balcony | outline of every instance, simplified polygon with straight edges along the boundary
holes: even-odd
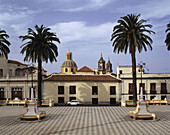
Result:
[[[150,94],[157,94],[156,90],[150,90]]]
[[[166,89],[162,89],[161,92],[161,94],[167,94],[167,90]]]

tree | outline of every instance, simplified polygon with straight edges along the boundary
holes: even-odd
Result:
[[[6,56],[4,57],[8,58],[8,53],[9,55],[10,51],[8,47],[9,46],[11,45],[9,41],[7,39],[9,38],[8,33],[7,35],[5,30],[1,30],[0,28],[0,58],[2,56]]]
[[[152,50],[152,45],[151,47],[152,41],[152,39],[147,35],[144,33],[150,33],[148,34],[154,33],[153,31],[146,29],[152,27],[152,25],[148,24],[144,25],[143,23],[147,22],[147,20],[141,19],[141,20],[139,19],[140,15],[140,14],[137,15],[133,14],[129,14],[126,16],[120,18],[122,19],[118,20],[118,24],[113,28],[113,32],[111,36],[111,41],[113,41],[112,45],[113,47],[113,52],[118,52],[116,53],[123,52],[126,54],[128,50],[131,55],[132,63],[132,67],[133,85],[133,101],[136,106],[137,97],[136,80],[136,58],[135,54],[137,49],[141,54],[142,50],[147,51],[147,45],[149,49]]]
[[[168,32],[166,36],[166,40],[165,41],[167,48],[168,51],[170,51],[170,23],[166,25],[168,26],[167,27],[166,32]]]
[[[60,41],[57,37],[55,33],[50,32],[51,29],[43,26],[42,24],[40,28],[37,24],[35,27],[36,32],[35,30],[34,32],[31,28],[28,28],[28,34],[24,36],[22,36],[18,37],[22,39],[22,42],[26,40],[29,40],[20,47],[22,48],[21,53],[24,54],[25,52],[25,56],[24,61],[32,61],[32,63],[34,63],[38,62],[38,103],[39,107],[41,105],[42,95],[42,86],[41,88],[42,80],[42,61],[48,62],[48,60],[52,63],[53,61],[57,61],[56,57],[58,56],[58,49],[56,45],[56,44],[52,43],[55,41],[59,43],[60,43]]]

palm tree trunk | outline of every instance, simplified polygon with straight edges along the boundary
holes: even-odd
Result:
[[[132,50],[131,54],[132,60],[132,69],[133,83],[133,103],[136,107],[137,95],[136,82],[136,63],[135,52],[135,48],[133,44],[132,46]]]
[[[40,106],[42,102],[41,103],[42,97],[42,62],[41,58],[38,58],[38,106]]]

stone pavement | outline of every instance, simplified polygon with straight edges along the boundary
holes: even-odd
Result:
[[[86,106],[72,107],[68,106],[60,107],[42,107],[38,110],[46,111],[47,115],[45,118],[40,121],[18,121],[18,114],[25,113],[27,108],[22,106],[4,106],[0,107],[0,135],[49,135],[53,134],[72,135],[153,135],[151,134],[158,135],[166,135],[170,134],[170,106],[163,105],[161,106],[156,105],[148,107],[149,111],[157,114],[157,120],[139,120],[133,121],[128,115],[129,110],[134,110],[134,107],[126,107],[102,106],[96,107],[98,106]]]

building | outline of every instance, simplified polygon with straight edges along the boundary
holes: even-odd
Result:
[[[132,83],[132,71],[131,66],[117,66],[117,72],[115,73],[112,72],[112,65],[109,58],[107,63],[105,65],[105,61],[102,55],[99,57],[98,66],[95,70],[85,66],[79,69],[77,65],[73,60],[73,55],[69,50],[66,54],[66,59],[61,66],[61,72],[48,75],[47,72],[43,68],[42,99],[54,99],[54,102],[60,104],[65,104],[69,101],[75,99],[85,104],[110,104],[114,105],[118,104],[122,98],[126,100],[133,100]],[[3,57],[0,57],[0,100],[13,99],[17,97],[23,100],[31,98],[31,88],[34,87],[34,98],[38,97],[37,94],[37,67],[29,65],[13,60],[9,60]],[[160,73],[153,74],[144,72],[138,72],[141,67],[137,66],[137,90],[138,98],[139,100],[139,90],[141,85],[144,91],[144,100],[150,100],[156,97],[158,99],[170,99],[170,73]]]
[[[164,100],[166,97],[166,99],[170,99],[170,73],[153,73],[139,72],[140,67],[138,65],[136,70],[137,74],[137,92],[138,96],[137,97],[139,101],[139,94],[141,85],[143,90],[145,100],[151,100],[156,97],[158,99]],[[132,67],[130,66],[118,66],[117,69],[117,77],[121,79],[122,80],[121,91],[122,98],[126,100],[131,100],[133,99],[132,82]],[[142,84],[141,82],[142,80]]]
[[[110,104],[114,105],[118,104],[120,99],[119,91],[119,85],[121,81],[121,80],[116,78],[115,76],[111,75],[112,69],[112,65],[109,59],[107,64],[106,66],[102,54],[98,62],[98,69],[90,69],[89,67],[85,66],[78,70],[77,64],[73,61],[72,56],[72,54],[69,50],[66,54],[66,61],[64,61],[61,67],[61,72],[58,74],[52,74],[44,80],[44,98],[46,99],[53,98],[56,103],[63,104],[74,99],[76,99],[82,103],[87,104]],[[105,65],[108,69],[106,71]]]
[[[53,74],[46,79],[44,81],[44,97],[45,99],[52,98],[57,103],[66,103],[71,100],[76,99],[81,102],[85,104],[111,104],[115,105],[118,104],[119,100],[119,86],[120,80],[115,77],[111,75],[87,75],[83,74],[79,75],[75,74],[76,75],[71,75],[67,74],[67,75],[62,74],[64,75]]]
[[[0,57],[0,100],[9,99],[13,99],[17,97],[20,99],[29,99],[31,96],[31,87],[35,88],[34,89],[34,97],[37,97],[37,74],[38,72],[37,67],[32,66],[30,65],[24,64],[20,62],[13,60],[9,60],[4,57]],[[46,73],[46,72],[44,69],[43,72],[44,76]]]

